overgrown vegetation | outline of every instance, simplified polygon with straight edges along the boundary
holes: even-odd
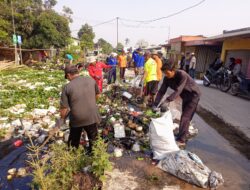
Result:
[[[68,149],[67,145],[63,144],[52,144],[48,151],[42,152],[38,147],[33,145],[29,148],[32,153],[30,155],[29,165],[31,166],[33,170],[32,174],[33,178],[33,182],[31,185],[33,189],[49,190],[62,189],[78,189],[79,184],[74,183],[74,175],[81,174],[84,168],[88,166],[92,166],[91,171],[99,179],[103,181],[105,178],[105,171],[111,169],[112,167],[110,162],[108,153],[106,153],[106,146],[103,141],[99,136],[97,140],[94,144],[93,149],[93,155],[91,156],[86,155],[82,146],[77,149]]]
[[[13,106],[20,104],[26,104],[25,112],[30,111],[35,108],[47,108],[52,105],[57,107],[59,102],[60,92],[63,84],[66,82],[64,78],[63,72],[59,70],[47,71],[43,71],[34,69],[26,68],[15,70],[14,74],[12,70],[1,71],[0,89],[0,95],[1,99],[0,104],[0,112],[1,116],[12,116],[8,109]]]
[[[105,179],[105,175],[104,175],[106,170],[111,170],[112,168],[111,162],[109,160],[110,155],[106,152],[107,148],[107,144],[104,143],[103,139],[99,136],[97,140],[95,142],[93,147],[92,164],[92,170],[95,175],[102,181],[106,180]]]

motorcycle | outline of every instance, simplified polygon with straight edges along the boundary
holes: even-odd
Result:
[[[232,71],[231,71],[227,68],[226,67],[222,67],[221,69],[220,84],[220,89],[222,92],[226,92],[230,90],[231,86],[231,75]]]
[[[237,76],[237,81],[233,82],[231,86],[230,94],[232,94],[234,96],[240,95],[244,96],[248,96],[246,97],[250,98],[250,79],[248,79],[244,78],[241,74],[240,76]]]
[[[203,78],[203,85],[207,87],[211,85],[211,84],[215,84],[217,88],[219,88],[221,91],[226,92],[230,89],[231,85],[230,74],[231,71],[228,69],[224,67],[221,67],[217,70],[214,69],[210,67],[206,72],[206,73]]]

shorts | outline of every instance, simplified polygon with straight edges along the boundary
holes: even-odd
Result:
[[[158,85],[159,81],[151,81],[146,83],[145,96],[152,95],[156,95],[156,94],[158,90]]]

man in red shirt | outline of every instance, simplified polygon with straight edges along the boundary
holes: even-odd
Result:
[[[96,57],[92,56],[88,58],[88,63],[90,63],[90,65],[88,67],[89,74],[96,82],[99,88],[100,92],[102,92],[103,77],[102,72],[104,68],[111,68],[111,66],[107,65],[104,63],[96,60]]]

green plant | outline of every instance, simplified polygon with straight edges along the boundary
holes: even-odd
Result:
[[[4,138],[6,134],[6,129],[2,128],[0,128],[0,140]]]
[[[147,176],[147,179],[151,182],[158,181],[159,179],[159,177],[153,173],[152,175]]]
[[[105,144],[103,139],[102,139],[99,135],[97,139],[94,143],[92,153],[92,171],[101,181],[105,181],[105,171],[111,170],[112,169],[112,165],[110,161],[109,160],[110,155],[106,152],[107,148],[107,144]]]
[[[74,186],[73,181],[73,175],[81,170],[85,166],[89,164],[89,157],[85,155],[83,148],[78,148],[77,150],[73,149],[68,150],[67,145],[63,144],[64,145],[52,144],[50,148],[50,151],[46,152],[46,156],[41,159],[41,153],[39,148],[33,145],[29,148],[32,152],[30,161],[28,161],[29,165],[31,166],[33,170],[32,174],[33,178],[33,181],[31,185],[33,189],[49,190],[62,189],[70,189]]]

